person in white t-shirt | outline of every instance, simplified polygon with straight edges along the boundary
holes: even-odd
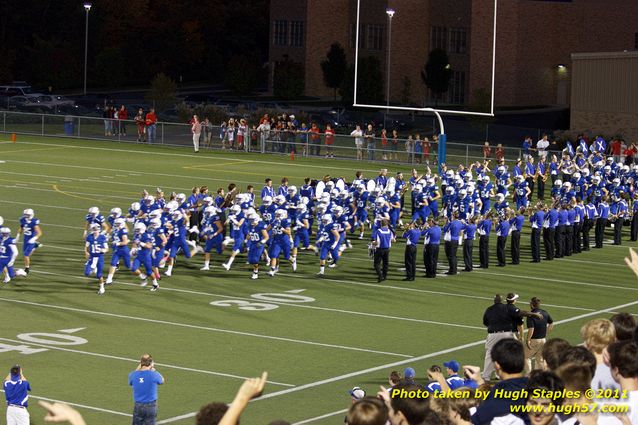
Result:
[[[364,140],[363,136],[363,132],[360,126],[358,124],[355,129],[350,134],[354,139],[357,152],[357,160],[362,160],[363,154],[363,144]]]
[[[542,138],[537,142],[536,147],[536,148],[538,152],[539,158],[546,158],[550,144],[548,140],[548,135],[544,134]]]

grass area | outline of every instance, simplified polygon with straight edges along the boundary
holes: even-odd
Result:
[[[243,377],[256,376],[266,369],[270,374],[265,396],[250,405],[241,422],[248,424],[264,423],[277,417],[296,422],[331,413],[335,414],[311,423],[324,424],[341,422],[340,410],[349,407],[348,389],[358,385],[373,394],[391,371],[413,366],[422,380],[427,367],[451,359],[482,366],[484,330],[480,320],[494,293],[518,292],[523,305],[533,296],[539,296],[556,321],[561,321],[552,334],[578,343],[580,326],[592,317],[606,317],[619,306],[631,304],[621,310],[638,314],[635,278],[623,262],[627,247],[607,247],[549,263],[530,264],[528,234],[523,235],[523,264],[407,283],[402,281],[403,244],[392,249],[390,279],[378,285],[363,241],[354,240],[354,249],[346,252],[337,269],[328,269],[327,279],[317,280],[318,260],[313,254],[301,253],[297,274],[284,265],[278,277],[250,280],[250,268],[241,256],[229,273],[220,266],[227,256],[213,256],[211,272],[200,272],[203,258],[180,259],[172,277],[162,279],[159,293],[140,288],[137,282],[124,268],[102,298],[98,296],[95,280],[83,278],[82,229],[87,208],[96,205],[104,212],[115,206],[125,209],[140,197],[141,189],[186,192],[194,185],[225,186],[229,182],[261,188],[264,177],[288,176],[292,184],[301,185],[304,176],[318,177],[328,173],[349,177],[362,168],[369,178],[377,172],[378,164],[299,158],[292,162],[287,157],[214,151],[193,155],[189,149],[122,144],[110,142],[18,136],[18,143],[0,143],[0,213],[14,232],[22,209],[32,207],[42,222],[44,246],[34,254],[30,277],[0,288],[0,304],[5,318],[0,323],[0,343],[46,350],[28,355],[0,346],[0,365],[22,364],[33,387],[33,396],[77,403],[89,424],[129,424],[133,402],[126,378],[143,352],[151,352],[167,382],[160,390],[159,419],[178,424],[193,424],[190,414],[212,400],[230,402]],[[33,404],[30,410],[34,423],[41,423],[44,412]],[[409,165],[392,167],[392,171],[409,171]]]

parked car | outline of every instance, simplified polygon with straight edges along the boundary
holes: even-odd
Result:
[[[15,96],[8,98],[7,103],[8,109],[12,109],[25,112],[45,113],[53,111],[50,106],[38,102],[38,95],[27,95],[25,96]]]
[[[71,106],[75,105],[75,101],[72,100],[63,96],[57,95],[42,95],[37,98],[38,102],[44,105],[46,105],[52,108],[65,105]]]

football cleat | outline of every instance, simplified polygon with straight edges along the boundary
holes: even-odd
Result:
[[[200,270],[205,271],[206,271],[210,270],[210,267],[208,266],[204,266],[200,268]]]
[[[101,295],[105,293],[105,289],[103,285],[100,285],[98,292],[99,295]]]
[[[153,285],[150,289],[150,291],[155,292],[159,289],[159,285]]]
[[[252,280],[258,279],[258,275],[257,273],[253,273],[251,277]]]
[[[172,274],[172,272],[167,270],[168,271],[164,272],[164,275],[170,277]]]
[[[27,276],[27,272],[23,269],[17,269],[15,272],[17,276],[25,277]]]
[[[143,287],[147,286],[148,283],[146,279],[144,279],[140,282],[140,286]]]
[[[228,264],[227,263],[223,263],[222,266],[223,266],[225,270],[229,271],[231,266]]]

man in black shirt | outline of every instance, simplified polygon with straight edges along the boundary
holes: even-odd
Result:
[[[531,312],[541,314],[542,319],[531,316],[527,318],[527,325],[528,331],[525,348],[526,366],[526,373],[532,370],[532,357],[534,360],[534,369],[540,369],[542,364],[542,352],[546,339],[547,333],[552,331],[553,325],[553,320],[548,312],[540,308],[541,304],[541,300],[537,297],[533,297],[530,302]]]
[[[491,350],[498,341],[506,339],[516,338],[514,332],[520,324],[522,328],[522,317],[528,317],[532,315],[540,319],[542,315],[520,310],[514,304],[519,295],[511,293],[507,296],[508,301],[512,301],[507,304],[502,303],[503,300],[501,294],[496,294],[494,298],[494,304],[486,309],[483,318],[483,323],[487,328],[488,334],[485,345],[485,361],[482,375],[484,380],[490,380],[493,372],[495,372],[495,367],[491,357]]]

